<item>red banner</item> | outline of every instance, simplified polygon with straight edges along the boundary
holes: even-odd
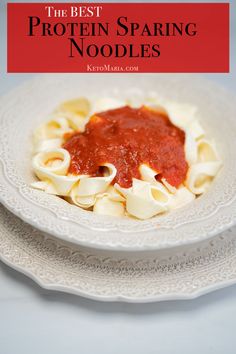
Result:
[[[92,3],[8,3],[8,72],[229,72],[229,4],[224,3]]]

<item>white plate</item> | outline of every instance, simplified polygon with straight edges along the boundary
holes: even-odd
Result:
[[[177,250],[149,252],[141,252],[129,255],[125,252],[121,253],[106,251],[84,249],[56,239],[37,230],[21,221],[0,205],[0,257],[5,263],[29,276],[44,288],[72,293],[97,300],[108,301],[145,302],[182,299],[190,299],[231,284],[236,283],[236,229],[227,231],[220,236],[215,237],[212,241],[207,240],[197,247],[190,246]]]
[[[210,82],[193,75],[173,75],[153,74],[149,75],[103,74],[93,75],[79,74],[63,75],[43,75],[18,88],[1,99],[0,104],[0,157],[2,173],[0,177],[1,201],[7,208],[27,222],[40,229],[61,238],[84,246],[118,250],[137,250],[158,249],[200,241],[208,238],[233,225],[236,219],[236,166],[235,162],[236,142],[235,97],[223,89]],[[144,221],[96,215],[72,205],[57,197],[32,189],[29,185],[34,178],[31,168],[31,135],[33,131],[61,101],[70,98],[80,96],[102,95],[104,91],[110,92],[115,87],[124,93],[127,89],[137,87],[142,88],[145,93],[149,90],[155,91],[168,98],[196,105],[199,109],[198,118],[210,137],[214,138],[223,161],[223,168],[212,184],[210,191],[192,203],[181,209]]]

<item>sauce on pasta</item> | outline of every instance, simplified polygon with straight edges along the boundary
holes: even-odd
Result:
[[[117,174],[112,183],[117,183],[121,186],[127,188],[132,186],[132,178],[141,179],[139,168],[141,164],[145,164],[149,166],[158,173],[157,179],[165,178],[170,185],[177,187],[185,180],[188,168],[185,158],[184,146],[185,134],[182,130],[172,124],[166,115],[144,106],[140,108],[133,108],[127,106],[116,109],[108,110],[104,112],[94,114],[90,119],[85,128],[84,132],[77,132],[70,136],[65,137],[66,141],[63,147],[71,154],[71,162],[69,172],[73,174],[86,174],[92,176],[100,176],[102,172],[101,167],[104,163],[111,163],[117,168]]]

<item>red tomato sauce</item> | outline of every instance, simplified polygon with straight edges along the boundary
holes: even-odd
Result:
[[[167,116],[164,114],[144,106],[140,108],[133,108],[127,106],[94,114],[86,125],[84,132],[77,132],[69,137],[63,146],[70,153],[71,161],[69,172],[73,174],[87,174],[91,176],[101,176],[101,166],[105,163],[111,163],[117,168],[117,174],[112,183],[117,183],[121,186],[126,188],[132,186],[132,178],[141,179],[139,168],[141,164],[146,164],[156,171],[158,175],[158,179],[165,178],[170,185],[177,187],[185,180],[188,167],[185,157],[184,149],[185,133],[180,129],[172,124]]]

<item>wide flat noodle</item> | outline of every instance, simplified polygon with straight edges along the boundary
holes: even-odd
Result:
[[[101,112],[111,109],[113,109],[121,107],[125,105],[125,103],[124,101],[113,98],[108,97],[104,97],[96,100],[95,101],[92,108],[94,113]]]
[[[204,129],[196,118],[197,107],[189,104],[184,104],[172,101],[168,101],[164,99],[160,99],[159,106],[157,104],[156,109],[166,113],[170,119],[172,123],[178,127],[186,132],[190,133],[193,139],[199,139],[204,137],[205,133]]]
[[[204,138],[196,142],[197,152],[197,158],[195,162],[190,167],[188,171],[186,180],[185,184],[191,192],[197,195],[201,194],[207,191],[213,179],[218,172],[222,164],[217,155],[214,143]]]
[[[197,148],[198,162],[206,162],[215,161],[219,160],[218,154],[217,154],[214,142],[211,141],[207,139],[202,139],[197,142]]]
[[[156,176],[158,175],[158,172],[155,171],[148,166],[144,164],[142,164],[139,168],[142,180],[145,181],[149,182],[154,185],[158,186],[159,188],[163,190],[164,194],[166,192],[166,188],[170,193],[174,193],[176,192],[176,188],[168,183],[165,178],[162,178],[160,182],[156,180]]]
[[[52,150],[56,148],[60,148],[61,147],[63,143],[63,139],[61,138],[53,138],[55,139],[51,139],[41,140],[36,143],[35,142],[34,149],[34,153],[38,153],[43,151],[50,150],[48,149]]]
[[[82,208],[87,209],[91,207],[95,204],[96,199],[96,195],[82,196],[78,196],[77,192],[78,188],[76,187],[74,187],[70,193],[69,198],[69,202],[78,206]]]
[[[94,205],[93,211],[98,214],[104,215],[119,216],[123,216],[125,212],[125,208],[124,203],[117,201],[115,201],[111,199],[107,196],[97,197],[95,204]]]
[[[108,174],[102,177],[88,177],[81,179],[80,183],[78,184],[77,195],[80,196],[85,196],[92,195],[105,192],[108,187],[116,176],[117,171],[114,165],[109,163],[107,163],[102,166],[106,167],[107,173]]]
[[[191,166],[188,171],[187,176],[187,178],[185,184],[187,186],[191,192],[197,195],[201,194],[207,191],[212,181],[213,177],[215,177],[219,170],[221,166],[221,162],[219,161],[214,161],[216,162],[197,163]]]
[[[176,126],[184,130],[190,126],[196,118],[196,115],[197,109],[195,106],[187,104],[182,104],[172,101],[166,101],[164,104],[164,108],[166,111],[172,123]]]
[[[36,175],[40,180],[48,182],[48,181],[52,184],[58,195],[64,196],[68,195],[73,186],[82,176],[73,176],[67,175],[68,170],[70,163],[70,155],[67,150],[60,148],[41,152],[34,156],[32,164],[33,165],[33,169]]]
[[[58,117],[53,118],[48,122],[42,125],[37,129],[36,130],[34,134],[34,144],[36,144],[41,141],[51,139],[59,138],[63,138],[64,134],[69,133],[73,131],[70,126],[68,121],[65,117],[61,116],[56,116]]]
[[[58,112],[67,113],[69,112],[79,116],[83,116],[84,117],[88,116],[91,110],[91,105],[88,99],[81,97],[79,98],[72,99],[64,102],[59,106],[57,110]]]
[[[142,219],[146,219],[163,212],[167,211],[168,207],[169,197],[169,193],[165,190],[164,186],[154,185],[148,182],[142,181],[137,179],[133,179],[133,184],[131,188],[122,188],[116,183],[114,187],[123,194],[126,198],[126,208],[129,214],[138,218]]]
[[[181,207],[189,203],[195,199],[195,194],[194,194],[185,187],[181,185],[178,189],[172,186],[164,179],[161,180],[161,183],[156,180],[155,177],[157,175],[156,171],[152,170],[149,166],[145,165],[141,165],[140,168],[141,175],[143,180],[149,181],[151,183],[160,187],[162,191],[166,192],[167,190],[170,194],[169,199],[167,206],[168,209],[173,209]],[[164,187],[162,184],[163,183]]]
[[[193,138],[197,140],[204,137],[205,136],[205,132],[203,128],[196,118],[195,120],[191,121],[189,125],[187,127],[188,132],[192,135]],[[185,131],[186,133],[186,130]]]
[[[175,209],[180,208],[184,206],[193,201],[196,197],[194,193],[193,193],[185,187],[184,186],[180,186],[177,190],[176,188],[176,193],[171,196],[170,200],[168,205],[169,209]]]
[[[185,158],[189,166],[197,162],[198,156],[198,152],[197,143],[194,137],[189,130],[186,130],[185,135],[185,145],[184,143]]]
[[[34,133],[34,151],[35,153],[46,150],[48,148],[53,148],[60,147],[63,143],[65,133],[66,134],[71,133],[74,131],[83,131],[88,120],[88,115],[91,109],[90,103],[87,99],[83,98],[79,98],[67,101],[66,101],[59,106],[51,116],[51,119],[37,128]],[[61,145],[58,145],[57,141],[60,141]]]
[[[100,200],[99,204],[101,207],[99,210],[101,209],[103,204],[102,205],[101,199],[105,198],[104,201],[104,205],[108,205],[107,199],[108,199],[113,202],[125,202],[125,198],[111,185],[109,185],[105,192],[101,193],[95,193],[91,195],[81,196],[78,192],[79,183],[75,185],[71,191],[69,200],[68,201],[81,207],[86,209],[91,207],[95,205],[96,204],[98,199]],[[102,211],[98,211],[98,213],[102,214]],[[120,215],[120,212],[118,212],[118,215]],[[121,209],[119,206],[119,210]],[[114,212],[113,210],[113,214],[114,216]]]
[[[46,181],[36,181],[31,183],[31,186],[36,189],[41,190],[49,194],[58,195],[59,195],[57,190],[55,188],[52,182],[48,180],[44,180]]]

